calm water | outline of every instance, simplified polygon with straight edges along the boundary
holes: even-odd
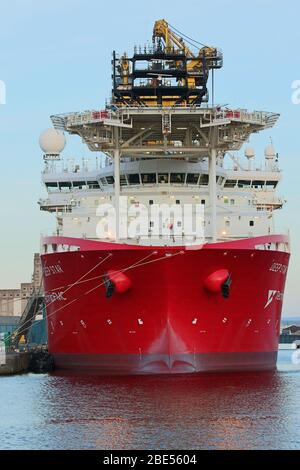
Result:
[[[300,449],[300,366],[293,366],[290,360],[291,352],[281,351],[278,363],[278,371],[273,373],[255,373],[165,377],[138,377],[120,378],[69,376],[56,373],[51,375],[35,375],[31,374],[0,378],[0,448],[7,449],[199,449]]]

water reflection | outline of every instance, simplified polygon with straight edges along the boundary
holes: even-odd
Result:
[[[281,426],[281,432],[285,432],[284,421],[285,406],[289,400],[289,390],[285,383],[285,378],[276,373],[255,373],[251,374],[233,374],[173,377],[136,377],[122,378],[52,375],[43,388],[43,394],[48,404],[43,417],[48,421],[60,427],[66,424],[75,432],[79,427],[82,431],[78,444],[84,446],[87,441],[94,448],[217,448],[223,449],[276,446],[276,436],[266,432],[268,427]]]
[[[101,377],[73,375],[57,372],[50,375],[37,376],[31,375],[2,379],[0,383],[0,424],[2,448],[30,448],[81,449],[85,448],[114,449],[207,449],[300,448],[300,376],[299,372],[244,373],[189,376]],[[9,391],[10,408],[2,407]],[[23,399],[22,406],[16,404],[21,395]]]

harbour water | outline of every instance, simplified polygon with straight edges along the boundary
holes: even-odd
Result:
[[[300,449],[300,366],[293,365],[291,361],[292,351],[279,351],[278,371],[265,373],[208,374],[193,376],[176,376],[106,377],[76,376],[58,372],[42,375],[26,374],[0,378],[0,449],[7,449],[227,449]]]

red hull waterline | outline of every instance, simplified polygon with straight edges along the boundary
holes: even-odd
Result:
[[[59,237],[45,238],[42,243],[53,247],[54,252],[42,255],[49,341],[49,350],[53,356],[57,368],[106,374],[165,374],[221,371],[272,370],[276,365],[283,295],[289,258],[287,237],[281,236],[269,236],[225,243],[207,244],[201,247],[143,247]],[[228,299],[218,285],[210,287],[208,279],[221,272],[229,272],[231,280]],[[107,298],[110,285],[114,287]],[[66,251],[59,251],[62,245]]]

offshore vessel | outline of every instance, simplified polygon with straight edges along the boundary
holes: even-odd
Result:
[[[216,48],[203,45],[196,51],[186,45],[190,40],[163,19],[154,24],[152,44],[134,48],[133,56],[112,54],[112,97],[105,109],[52,115],[53,128],[42,132],[40,139],[45,162],[42,178],[48,194],[39,201],[40,209],[54,213],[57,221],[55,234],[42,237],[41,248],[50,351],[58,368],[114,374],[196,373],[205,371],[268,370],[276,366],[282,302],[289,259],[289,237],[275,232],[273,216],[275,210],[282,208],[284,202],[276,193],[281,177],[277,155],[271,142],[265,149],[265,162],[257,164],[253,147],[246,146],[244,160],[237,155],[252,134],[272,127],[280,116],[275,113],[251,111],[208,104],[208,77],[223,66],[223,54]],[[65,163],[60,155],[65,146],[65,133],[80,136],[90,151],[99,152],[94,168],[85,157],[81,165],[70,159]]]

